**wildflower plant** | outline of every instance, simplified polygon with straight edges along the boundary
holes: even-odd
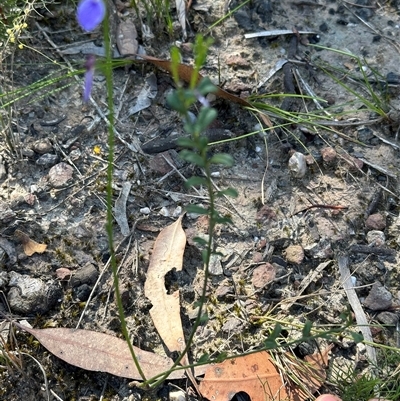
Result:
[[[106,6],[103,0],[81,0],[77,8],[77,19],[80,26],[87,32],[93,31],[95,29],[101,24],[105,17],[106,13]],[[83,98],[86,103],[89,100],[92,89],[95,65],[95,55],[88,55],[85,64],[86,73],[85,74],[84,89]]]

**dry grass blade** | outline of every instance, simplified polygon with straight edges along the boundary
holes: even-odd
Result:
[[[284,380],[290,394],[290,398],[294,400],[304,400],[310,398],[323,384],[326,378],[326,369],[328,365],[328,355],[333,346],[334,345],[330,345],[320,352],[317,352],[311,355],[307,355],[303,360],[299,359],[295,356],[289,353],[274,355],[274,360],[277,367],[285,378]]]
[[[176,0],[176,7],[178,15],[179,22],[182,27],[183,40],[186,40],[187,36],[186,25],[186,5],[184,0]]]
[[[367,342],[374,343],[368,321],[355,290],[351,280],[351,275],[350,271],[348,267],[348,261],[349,261],[347,256],[339,256],[338,261],[338,266],[342,284],[348,298],[350,304],[354,312],[358,327],[364,338]],[[373,366],[377,366],[377,359],[375,350],[371,345],[366,344],[366,349],[369,359]]]

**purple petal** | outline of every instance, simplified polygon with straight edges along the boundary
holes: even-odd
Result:
[[[87,102],[88,101],[90,97],[93,84],[94,70],[94,68],[87,70],[85,74],[84,89],[83,98],[84,102]]]
[[[106,8],[105,4],[103,0],[82,0],[79,4],[77,10],[77,18],[78,22],[82,28],[86,31],[91,31],[95,29],[103,20],[105,16],[106,12]]]

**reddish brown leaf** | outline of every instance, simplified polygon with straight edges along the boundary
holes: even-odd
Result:
[[[248,101],[244,99],[234,95],[224,90],[217,86],[217,90],[216,95],[221,98],[241,105],[248,108],[255,109]],[[162,69],[172,73],[172,65],[170,61],[156,58],[151,56],[144,55],[140,55],[140,57]],[[178,72],[179,78],[183,80],[184,82],[189,83],[192,75],[194,71],[192,67],[187,65],[182,64],[178,64]],[[272,128],[273,126],[271,122],[268,117],[264,114],[260,112],[258,114],[263,121],[266,126]],[[197,80],[200,81],[204,78],[200,73]]]
[[[107,372],[114,375],[135,380],[142,380],[132,359],[127,343],[123,340],[113,336],[102,333],[86,330],[62,328],[34,329],[17,324],[18,327],[26,331],[35,337],[46,349],[59,358],[72,365],[91,371],[96,371]],[[166,371],[172,364],[172,359],[165,357],[133,347],[145,376],[149,378]],[[184,371],[173,371],[169,377],[171,379],[176,379],[184,377]]]
[[[265,350],[257,353],[231,359],[209,367],[203,380],[200,385],[200,390],[203,397],[215,401],[229,401],[237,392],[244,391],[249,395],[252,401],[262,401],[283,400],[288,399],[288,395],[282,381],[278,371],[272,362],[269,355]]]
[[[268,353],[264,350],[260,352],[244,356],[240,356],[209,367],[206,372],[204,379],[200,385],[201,394],[207,399],[215,401],[229,401],[236,392],[244,391],[249,395],[252,401],[270,401],[281,400],[302,401],[309,398],[309,394],[293,383],[283,384],[281,376]],[[306,361],[296,360],[291,364],[291,373],[295,373],[309,393],[315,393],[325,380],[325,370],[327,365],[328,353],[333,346],[329,346],[323,352],[305,357]]]

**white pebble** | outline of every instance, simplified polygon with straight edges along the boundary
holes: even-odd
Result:
[[[297,178],[301,178],[304,177],[307,171],[307,166],[305,157],[302,153],[298,152],[295,152],[290,158],[288,163],[288,167],[293,176]]]
[[[159,212],[159,214],[165,217],[169,217],[170,214],[167,208],[166,207],[162,207]]]
[[[145,207],[143,208],[142,208],[138,211],[141,211],[139,212],[146,215],[150,214],[151,210],[150,212],[150,208],[146,207]]]
[[[177,206],[173,213],[173,217],[179,217],[182,213],[182,208],[181,206]]]

